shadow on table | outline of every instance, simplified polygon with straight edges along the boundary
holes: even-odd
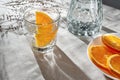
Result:
[[[107,80],[114,80],[110,78],[105,75],[104,75],[106,79]]]
[[[9,80],[8,77],[5,67],[5,63],[4,56],[1,52],[0,54],[0,80]]]
[[[81,80],[79,79],[86,80],[90,80],[84,73],[84,72],[80,70],[81,69],[77,67],[64,53],[57,47],[55,47],[55,49],[53,53],[42,54],[38,53],[34,53],[35,56],[39,66],[43,75],[45,79],[46,80]]]

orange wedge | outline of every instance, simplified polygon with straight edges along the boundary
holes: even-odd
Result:
[[[108,57],[112,55],[114,53],[109,52],[106,48],[105,46],[101,45],[95,45],[91,47],[90,51],[90,55],[93,61],[97,63],[95,64],[97,64],[102,67],[108,69],[107,62]]]
[[[102,36],[102,42],[107,46],[110,48],[111,48],[117,51],[120,51],[120,38],[114,35],[110,34],[106,34]]]
[[[38,25],[36,30],[35,39],[35,45],[38,47],[44,47],[48,45],[48,43],[49,45],[51,41],[52,43],[52,39],[53,41],[56,35],[57,30],[55,30],[52,28],[56,26],[52,23],[54,21],[50,18],[52,17],[49,17],[46,13],[42,12],[36,12],[36,24]]]
[[[115,54],[111,56],[110,56],[107,61],[107,63],[111,70],[118,74],[120,77],[120,55],[116,54]]]
[[[49,16],[45,13],[44,12],[36,11],[36,24],[42,24],[40,25],[47,24],[53,22],[53,21],[50,16]]]

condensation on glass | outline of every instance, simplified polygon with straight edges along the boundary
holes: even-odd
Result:
[[[100,33],[100,32],[102,25],[102,18],[103,14],[102,7],[102,0],[71,0],[70,8],[69,8],[67,16],[68,28],[69,31],[75,35],[80,36],[94,36]]]

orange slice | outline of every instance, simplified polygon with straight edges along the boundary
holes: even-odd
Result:
[[[105,34],[107,35],[103,35],[102,38],[102,42],[107,46],[110,48],[111,48],[117,51],[120,51],[120,38],[114,35],[110,34]]]
[[[119,74],[120,77],[120,55],[116,54],[115,54],[111,56],[110,56],[107,61],[108,65],[109,66],[111,70],[118,74]]]
[[[57,30],[55,30],[52,28],[56,26],[52,23],[54,21],[50,18],[52,17],[49,17],[46,13],[42,12],[36,12],[36,24],[38,25],[36,29],[35,40],[35,45],[38,47],[43,47],[48,45],[46,44],[50,44],[52,41],[52,39],[53,41],[56,35]]]
[[[51,23],[53,21],[50,16],[49,16],[45,13],[44,12],[36,11],[36,24],[42,24],[40,25]]]
[[[114,53],[109,52],[106,48],[105,46],[101,45],[95,45],[91,47],[90,51],[90,55],[93,61],[97,63],[96,64],[102,67],[107,69],[108,68],[107,63],[107,61],[108,57],[112,55]]]

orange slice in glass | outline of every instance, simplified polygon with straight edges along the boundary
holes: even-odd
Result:
[[[107,61],[108,65],[112,71],[113,71],[119,75],[120,77],[120,55],[116,54],[115,54],[111,56],[110,56]]]
[[[102,38],[102,42],[107,46],[110,48],[111,48],[117,51],[120,51],[120,38],[114,35],[110,34],[105,34],[107,35],[103,35]]]
[[[90,56],[95,63],[100,66],[107,69],[108,68],[107,63],[107,61],[108,57],[112,55],[114,53],[109,52],[106,48],[105,46],[101,45],[95,45],[91,47],[90,52]]]
[[[42,12],[36,12],[36,24],[38,25],[36,29],[35,39],[35,43],[37,47],[43,47],[49,45],[47,44],[51,44],[49,43],[52,42],[52,39],[53,41],[56,35],[57,30],[54,30],[55,25],[52,23],[54,21],[50,18],[52,17],[49,17],[46,13]]]

